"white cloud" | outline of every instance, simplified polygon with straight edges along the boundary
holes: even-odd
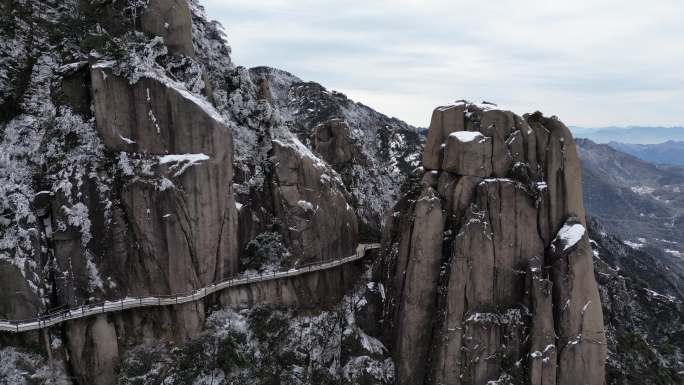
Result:
[[[267,65],[287,70],[305,79],[319,82],[386,113],[420,126],[427,126],[432,107],[457,99],[490,100],[514,107],[518,113],[540,109],[549,115],[558,115],[569,124],[591,126],[638,124],[657,125],[683,125],[684,121],[680,108],[684,95],[684,8],[679,0],[657,0],[647,4],[632,0],[578,0],[570,2],[527,0],[503,0],[494,2],[390,0],[268,0],[256,2],[245,0],[204,0],[209,16],[222,22],[226,28],[236,63],[247,66]]]

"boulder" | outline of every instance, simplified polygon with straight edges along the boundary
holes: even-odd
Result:
[[[513,163],[513,157],[509,149],[507,141],[509,137],[515,130],[515,123],[516,121],[515,114],[509,111],[493,110],[485,110],[480,113],[480,130],[484,135],[492,138],[492,171],[494,176],[499,177],[504,177],[508,176],[508,172]]]
[[[492,171],[492,142],[491,137],[485,137],[480,132],[464,131],[455,131],[448,135],[443,155],[442,169],[458,175],[467,176],[487,177],[491,175]]]
[[[441,177],[439,172],[435,170],[431,171],[429,171],[424,173],[422,180],[421,178],[421,183],[425,186],[431,187],[437,189],[438,187],[439,181]],[[442,173],[442,175],[447,175],[444,173]]]
[[[450,106],[439,107],[434,110],[423,155],[423,165],[426,170],[439,170],[442,164],[442,160],[443,146],[447,137],[451,132],[464,130],[464,117],[465,105],[454,105]]]
[[[549,132],[546,157],[546,174],[551,204],[549,208],[549,222],[554,225],[552,230],[555,234],[568,217],[575,217],[586,227],[585,212],[583,203],[581,169],[581,165],[574,140],[568,128],[561,122],[554,118],[543,118],[543,123]]]
[[[441,197],[443,197],[445,209],[448,215],[459,224],[463,221],[472,202],[473,195],[478,185],[483,179],[479,177],[465,176],[458,176],[449,172],[444,172],[439,175],[437,189]]]
[[[350,129],[346,122],[340,119],[333,119],[315,126],[312,134],[313,148],[327,162],[336,169],[341,168],[352,160],[353,150],[350,135]]]

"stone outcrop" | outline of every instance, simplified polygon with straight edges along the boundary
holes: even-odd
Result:
[[[66,130],[65,146],[54,151],[57,159],[89,139],[96,151],[70,154],[69,161],[90,156],[77,173],[59,162],[54,167],[67,176],[49,180],[40,157],[29,157],[20,171],[27,171],[36,223],[27,223],[36,238],[35,252],[20,263],[0,265],[0,317],[27,318],[46,308],[138,295],[176,293],[199,287],[239,271],[238,252],[264,232],[277,233],[296,264],[352,255],[359,238],[376,240],[383,214],[399,194],[401,182],[420,164],[421,135],[404,123],[382,115],[337,93],[277,70],[234,68],[218,28],[203,17],[196,1],[156,0],[133,2],[59,2],[38,0],[17,3],[16,21],[28,15],[29,36],[47,27],[50,34],[36,35],[28,52],[45,54],[27,61],[21,88],[27,102],[53,99],[58,120],[73,111],[75,127]],[[435,109],[421,169],[411,176],[414,186],[387,217],[385,279],[376,299],[384,308],[384,323],[364,320],[372,329],[387,331],[400,384],[483,384],[487,383],[600,384],[605,346],[586,235],[576,231],[585,225],[574,140],[561,122],[536,114],[525,116],[463,104]],[[137,309],[66,323],[44,332],[26,334],[25,345],[42,346],[50,353],[50,338],[58,336],[64,344],[53,353],[65,361],[78,383],[113,384],[122,356],[134,345],[156,339],[179,344],[200,333],[207,313],[220,307],[251,307],[258,304],[303,305],[317,311],[335,302],[362,272],[361,263],[315,274],[233,288],[202,302],[156,309]],[[119,53],[101,49],[112,40],[141,48],[154,36],[162,37],[169,52],[136,68],[148,75],[126,80]],[[6,112],[3,104],[0,119],[25,115],[26,132],[43,135],[48,147],[62,139],[51,121],[29,109]],[[67,10],[86,25],[72,32],[45,19]],[[198,93],[200,89],[215,103],[227,123]],[[101,58],[103,63],[70,62],[84,57]],[[186,89],[168,77],[189,83]],[[235,186],[240,204],[232,200]],[[198,83],[200,70],[205,87]]]
[[[183,292],[221,279],[237,272],[239,263],[236,237],[237,213],[232,191],[232,138],[230,130],[215,110],[207,102],[154,78],[144,78],[131,86],[127,80],[108,74],[108,69],[94,68],[92,79],[97,126],[105,146],[110,151],[128,154],[127,158],[134,159],[140,155],[153,163],[151,174],[144,178],[133,178],[121,188],[121,205],[113,209],[112,233],[100,235],[111,242],[107,248],[112,254],[102,260],[118,260],[117,277],[123,278],[132,295]]]
[[[492,141],[490,137],[485,137],[480,132],[458,131],[450,134],[447,138],[444,148],[442,169],[451,173],[463,176],[476,176],[485,177],[491,175],[492,171]]]
[[[423,155],[423,164],[426,170],[437,170],[441,168],[445,141],[450,133],[457,131],[462,131],[465,129],[464,110],[464,105],[439,107],[434,110]]]
[[[431,123],[423,161],[426,171],[390,215],[384,241],[385,280],[392,300],[387,303],[385,321],[395,329],[386,338],[393,344],[399,384],[487,384],[494,380],[520,384],[603,384],[606,349],[601,307],[591,261],[592,255],[585,229],[579,163],[573,139],[566,127],[555,118],[545,118],[539,113],[520,117],[510,112],[488,109],[469,104],[436,108]]]
[[[313,147],[316,152],[321,155],[324,160],[336,169],[342,167],[353,159],[353,149],[350,136],[350,129],[347,123],[340,119],[332,119],[328,121],[320,124],[315,127],[312,134]]]
[[[550,279],[543,277],[543,262],[541,258],[535,257],[530,259],[528,269],[526,273],[527,281],[527,289],[530,294],[530,309],[532,313],[530,339],[530,360],[528,365],[529,375],[529,381],[531,385],[549,385],[556,384],[557,350],[555,340],[552,288],[553,284]]]
[[[114,204],[103,209],[95,198],[88,206],[91,220],[89,252],[84,252],[82,233],[69,228],[56,230],[54,237],[55,259],[61,269],[76,277],[56,287],[61,302],[72,307],[90,300],[93,273],[103,280],[98,294],[114,300],[128,296],[175,294],[203,287],[237,273],[239,269],[239,255],[237,245],[237,210],[233,195],[232,138],[231,130],[211,105],[199,97],[189,93],[169,80],[144,77],[134,84],[112,74],[110,69],[94,65],[91,78],[96,126],[105,151],[118,158],[118,173],[111,188],[115,197]],[[204,303],[192,303],[156,312],[145,311],[96,317],[65,324],[68,351],[74,360],[73,370],[81,383],[114,384],[121,355],[131,341],[154,337],[180,342],[201,332],[205,316]],[[62,204],[55,198],[53,212]]]
[[[273,183],[275,214],[283,226],[284,235],[291,252],[302,262],[310,262],[340,258],[354,254],[358,240],[358,226],[356,214],[348,204],[339,176],[294,138],[273,141],[273,149],[272,160],[275,165],[275,173]]]
[[[594,383],[596,378],[603,378],[604,372],[603,367],[598,366],[587,357],[606,357],[607,350],[602,313],[599,296],[595,280],[586,280],[586,275],[593,276],[592,250],[589,243],[587,231],[576,218],[568,218],[547,252],[547,261],[551,263],[551,279],[555,283],[553,292],[554,312],[554,320],[556,324],[556,334],[558,338],[558,384],[583,383]]]
[[[28,281],[24,278],[20,270],[15,266],[8,263],[0,262],[0,282],[3,282],[0,286],[0,295],[3,298],[13,298],[13,301],[0,301],[0,318],[27,319],[35,317],[42,307],[40,299],[29,285]]]
[[[192,15],[187,0],[149,0],[148,4],[140,16],[140,21],[143,31],[159,36],[163,37],[165,44],[168,48],[170,53],[177,55],[183,55],[194,58],[195,54],[192,38]]]
[[[204,317],[198,318],[196,314],[203,314],[205,310],[204,302],[199,302],[163,307],[146,308],[114,313],[110,313],[73,321],[65,329],[66,344],[72,361],[75,378],[79,383],[108,384],[116,384],[116,374],[119,368],[121,358],[130,345],[147,341],[164,340],[179,344],[201,333]]]
[[[396,349],[397,356],[401,357],[397,369],[398,375],[409,383],[417,383],[424,375],[424,358],[428,353],[428,346],[420,342],[430,338],[430,331],[429,326],[434,315],[437,285],[440,269],[443,230],[445,218],[442,209],[442,203],[432,188],[427,188],[416,203],[414,228],[411,234],[411,247],[405,267],[404,294],[400,300],[398,312],[399,316],[398,325],[401,330],[411,330],[411,332],[399,334]],[[415,325],[424,325],[416,329]]]

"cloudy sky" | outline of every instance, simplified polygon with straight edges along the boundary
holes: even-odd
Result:
[[[386,0],[202,0],[209,16],[225,26],[236,64],[247,66],[266,65],[286,70],[304,79],[318,82],[382,112],[419,126],[427,126],[433,107],[460,99],[491,101],[519,113],[541,110],[548,115],[557,115],[569,125],[592,127],[615,125],[684,125],[684,3],[680,0],[655,0],[647,2],[631,0],[500,0],[494,1]]]

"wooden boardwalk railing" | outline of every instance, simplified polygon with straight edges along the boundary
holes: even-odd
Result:
[[[380,244],[359,244],[356,254],[345,258],[310,264],[288,270],[247,276],[236,276],[190,292],[144,297],[128,297],[115,301],[107,301],[84,305],[79,307],[62,310],[31,319],[19,320],[0,320],[0,331],[19,333],[46,328],[68,321],[105,313],[114,312],[137,308],[159,306],[166,306],[193,302],[204,298],[209,295],[231,287],[253,284],[253,283],[280,279],[333,268],[364,258],[367,250],[380,248]]]

